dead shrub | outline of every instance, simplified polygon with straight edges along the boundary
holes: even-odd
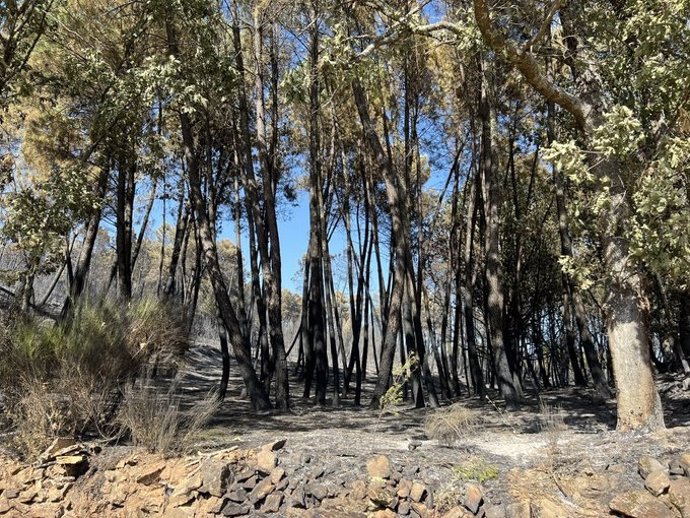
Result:
[[[134,444],[144,448],[150,452],[161,453],[184,450],[191,446],[195,435],[203,428],[216,412],[220,403],[215,393],[211,392],[204,398],[185,410],[176,380],[172,382],[167,390],[155,386],[150,377],[145,377],[126,389],[123,400],[116,418],[116,422],[123,435],[129,436]]]
[[[446,445],[452,445],[475,431],[481,423],[481,417],[477,411],[465,407],[458,403],[446,407],[438,409],[428,416],[425,422],[425,432],[428,437]]]
[[[539,430],[556,436],[567,429],[565,422],[563,411],[559,405],[550,405],[540,398],[539,403],[540,408],[539,417]]]
[[[559,405],[550,405],[540,398],[539,403],[540,408],[538,425],[541,432],[546,434],[548,443],[547,450],[547,456],[552,467],[559,452],[559,441],[561,436],[567,429],[563,412]]]

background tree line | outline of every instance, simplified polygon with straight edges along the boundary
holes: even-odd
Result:
[[[619,430],[664,427],[653,372],[690,371],[690,234],[689,1],[679,0],[512,2],[463,1],[389,2],[170,0],[19,0],[0,5],[0,98],[2,102],[2,257],[7,293],[22,312],[37,311],[60,298],[58,321],[65,325],[86,297],[155,298],[181,306],[190,323],[201,314],[214,321],[224,362],[220,393],[225,393],[232,354],[255,409],[290,406],[288,352],[292,350],[305,396],[323,405],[353,391],[358,406],[365,376],[376,376],[371,406],[377,408],[390,385],[394,362],[410,363],[409,395],[418,407],[497,387],[509,408],[519,406],[525,388],[591,384],[602,399],[616,392]],[[302,189],[309,197],[309,244],[304,257],[302,294],[284,290],[279,222]],[[334,233],[344,236],[344,251],[331,250]],[[233,244],[220,234],[233,231]]]

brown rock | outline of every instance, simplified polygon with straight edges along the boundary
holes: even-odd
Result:
[[[647,477],[644,482],[645,487],[648,489],[653,496],[657,497],[666,492],[669,488],[671,480],[665,471],[652,471]]]
[[[532,515],[541,518],[560,518],[573,515],[572,508],[565,507],[565,505],[557,502],[549,498],[541,498],[537,503],[532,505]]]
[[[194,491],[200,489],[203,484],[203,481],[200,475],[195,476],[181,481],[174,490],[172,496],[185,496],[190,494]]]
[[[473,515],[469,515],[468,511],[460,507],[454,507],[443,515],[442,518],[469,518]]]
[[[208,458],[204,460],[199,467],[199,473],[203,482],[202,486],[198,489],[202,493],[209,494],[213,496],[220,497],[226,492],[228,485],[231,481],[232,474],[227,463],[221,460]]]
[[[66,494],[71,487],[71,483],[70,485],[65,485],[60,488],[56,487],[51,488],[47,493],[47,500],[53,503],[58,502],[63,500]]]
[[[288,500],[288,507],[294,507],[305,508],[305,493],[303,487],[298,487],[293,491]]]
[[[669,463],[669,475],[674,476],[683,476],[685,473],[685,471],[681,465],[678,458],[673,458]]]
[[[243,482],[242,485],[243,488],[248,490],[252,490],[257,484],[258,480],[256,476],[253,476]]]
[[[270,476],[271,482],[275,485],[276,485],[282,480],[286,473],[284,469],[279,467],[276,467],[271,471]]]
[[[56,457],[55,462],[64,468],[65,472],[70,476],[77,477],[86,472],[88,466],[87,457],[84,455],[61,455]]]
[[[249,495],[249,500],[252,504],[256,504],[264,499],[274,490],[274,486],[271,482],[270,478],[266,478],[259,482]]]
[[[418,502],[411,502],[412,512],[416,513],[420,518],[429,518],[431,515],[429,508],[423,504]]]
[[[398,500],[393,488],[385,486],[372,485],[368,489],[367,496],[374,509],[384,507],[393,509],[397,506]]]
[[[257,460],[257,470],[265,475],[270,474],[277,465],[277,456],[273,451],[269,449],[261,450],[257,453],[256,462]]]
[[[484,512],[486,518],[505,518],[506,516],[504,507],[500,505],[487,505],[485,504],[482,508]],[[469,515],[468,518],[472,518]]]
[[[47,459],[54,458],[55,455],[62,450],[73,447],[77,445],[75,438],[56,438],[46,450],[39,456],[43,459]]]
[[[401,479],[398,486],[397,496],[402,499],[409,497],[412,486],[412,482],[407,479]]]
[[[176,461],[168,461],[160,477],[163,480],[168,484],[176,487],[186,483],[190,477],[186,466],[182,462]],[[199,487],[203,484],[203,480],[201,479],[201,475],[197,474],[193,478],[200,481]]]
[[[477,484],[469,483],[465,485],[465,497],[463,501],[463,505],[474,514],[477,514],[478,511],[483,502],[483,494],[481,488]]]
[[[203,499],[198,500],[197,510],[201,516],[205,516],[208,514],[216,515],[221,513],[222,509],[224,508],[228,501],[226,497],[220,498],[210,496],[209,498]]]
[[[409,498],[415,502],[421,502],[427,493],[427,489],[424,485],[419,482],[415,481],[411,486]]]
[[[10,503],[10,501],[4,496],[0,496],[0,515],[7,514],[10,510],[14,509],[14,505]]]
[[[235,476],[235,480],[239,482],[243,482],[249,479],[254,476],[256,472],[255,469],[249,467],[245,467],[245,468],[238,472]]]
[[[277,491],[281,491],[285,490],[288,486],[289,482],[288,478],[283,478],[279,483],[275,485],[275,490]]]
[[[148,466],[143,467],[139,473],[136,478],[136,483],[144,485],[149,486],[159,481],[160,475],[165,468],[165,464],[161,462]]]
[[[170,497],[167,505],[171,508],[181,507],[186,505],[194,500],[196,496],[191,492],[184,493],[173,493]]]
[[[15,487],[11,487],[11,488],[6,489],[3,495],[3,497],[9,500],[13,500],[18,498],[20,493],[20,490]]]
[[[671,503],[680,511],[682,518],[690,518],[690,480],[686,478],[671,481],[669,489],[669,498]]]
[[[165,514],[166,518],[195,518],[195,510],[189,507],[179,507],[177,508],[165,510]]]
[[[669,514],[669,509],[660,501],[656,499],[646,491],[638,490],[640,491],[628,491],[615,496],[609,503],[609,508],[613,511],[628,517],[635,518],[668,518]]]
[[[388,457],[384,455],[379,455],[367,461],[367,470],[370,477],[375,478],[389,479],[391,475],[391,465],[390,461]]]
[[[402,516],[406,516],[410,514],[411,508],[409,502],[405,501],[401,501],[398,506],[397,511],[398,514]]]
[[[240,486],[236,486],[238,487],[231,488],[229,492],[225,496],[230,500],[234,502],[239,503],[244,502],[247,498],[248,494],[246,490]]]
[[[38,494],[35,488],[30,488],[30,489],[21,493],[17,499],[19,503],[27,504],[31,504],[37,498]]]
[[[531,504],[530,500],[524,500],[519,502],[513,503],[506,506],[505,513],[506,518],[531,518]]]
[[[374,512],[369,515],[372,518],[396,518],[397,514],[391,510],[389,509],[385,509],[383,510],[379,510]]]
[[[597,473],[591,470],[587,469],[579,475],[568,480],[566,484],[570,493],[574,495],[579,494],[586,498],[597,499],[601,497],[603,493],[608,493],[609,490],[618,486],[617,480],[618,475],[611,473]]]
[[[350,498],[356,500],[364,500],[367,496],[367,486],[365,482],[361,480],[355,480],[351,485]]]
[[[280,493],[275,493],[268,496],[265,502],[261,508],[261,511],[267,513],[276,513],[280,510],[280,506],[284,496]]]
[[[649,474],[656,471],[665,471],[664,466],[655,458],[651,456],[646,455],[641,457],[638,463],[638,473],[643,477],[641,478],[646,479]]]

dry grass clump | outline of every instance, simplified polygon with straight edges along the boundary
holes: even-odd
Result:
[[[476,411],[463,406],[459,402],[437,410],[428,416],[425,423],[425,432],[428,437],[446,445],[452,445],[466,437],[475,431],[482,421],[480,414]]]
[[[547,450],[547,457],[552,470],[559,453],[559,440],[563,432],[567,431],[567,426],[564,419],[564,414],[560,406],[556,405],[550,405],[540,398],[539,403],[540,408],[538,425],[541,433],[545,433],[548,441]]]
[[[186,325],[174,308],[157,302],[144,300],[122,307],[110,302],[88,303],[76,308],[72,318],[60,324],[24,317],[0,321],[0,397],[1,409],[14,432],[14,441],[19,450],[30,456],[40,451],[55,437],[94,435],[110,437],[118,433],[113,419],[124,394],[121,387],[131,383],[144,373],[150,363],[175,362],[187,349]]]
[[[564,418],[563,412],[560,406],[556,405],[553,406],[546,403],[540,397],[539,426],[540,431],[555,435],[559,434],[567,429]]]
[[[136,445],[145,448],[150,452],[161,453],[184,450],[192,444],[195,436],[207,423],[217,411],[220,403],[214,391],[185,411],[182,407],[182,399],[177,390],[177,383],[173,382],[167,391],[153,385],[150,378],[143,378],[126,390],[116,418],[116,422],[124,434],[128,435]]]

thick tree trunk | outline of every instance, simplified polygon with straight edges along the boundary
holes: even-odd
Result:
[[[504,297],[500,251],[500,217],[501,195],[499,181],[496,177],[497,164],[494,147],[495,121],[491,106],[489,91],[490,86],[486,78],[486,72],[482,70],[482,82],[480,100],[480,115],[482,127],[481,146],[481,163],[480,168],[482,179],[484,204],[487,223],[486,228],[486,258],[485,273],[487,285],[487,304],[490,340],[494,358],[494,367],[498,382],[499,389],[509,409],[518,408],[521,396],[521,388],[511,368],[504,338]]]
[[[131,300],[132,292],[131,269],[131,234],[132,194],[134,174],[136,167],[136,162],[130,157],[126,159],[122,158],[118,164],[116,198],[116,250],[118,290],[118,297],[125,301]]]
[[[328,365],[326,339],[326,315],[323,260],[323,247],[324,233],[322,215],[323,207],[321,169],[320,103],[320,81],[318,67],[320,36],[320,29],[318,25],[318,7],[313,0],[311,17],[310,68],[310,99],[309,142],[310,232],[309,255],[310,259],[309,294],[309,323],[316,378],[316,404],[323,406],[326,402],[328,375]]]
[[[387,320],[384,333],[378,379],[370,403],[370,408],[379,409],[381,398],[387,391],[392,370],[397,339],[400,329],[400,318],[403,299],[406,270],[406,261],[409,254],[409,248],[407,244],[407,237],[403,223],[403,204],[392,165],[382,146],[368,112],[367,102],[364,91],[358,79],[353,79],[351,84],[358,113],[363,130],[364,136],[375,162],[381,170],[384,179],[392,226],[392,235],[395,236],[392,257],[394,258],[392,271],[394,281],[391,289],[387,306]]]

